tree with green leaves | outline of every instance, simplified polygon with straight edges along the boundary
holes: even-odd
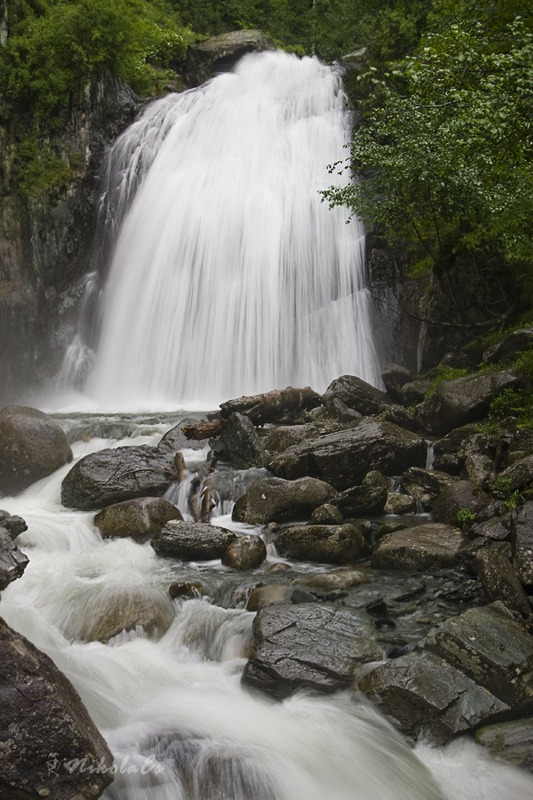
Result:
[[[423,36],[415,53],[396,63],[381,76],[375,67],[359,79],[365,84],[367,97],[351,146],[350,167],[358,179],[351,185],[326,191],[330,203],[347,205],[392,244],[407,246],[418,270],[431,269],[461,313],[477,299],[468,291],[459,296],[450,283],[450,275],[457,266],[475,276],[466,283],[479,294],[478,302],[488,311],[498,298],[485,296],[483,287],[493,287],[495,277],[506,291],[514,282],[518,295],[531,294],[533,275],[530,226],[533,215],[532,125],[533,121],[533,33],[525,20],[517,16],[510,21],[457,21],[438,17],[439,24]]]

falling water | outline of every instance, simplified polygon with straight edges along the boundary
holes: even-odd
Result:
[[[323,204],[320,192],[333,181],[326,166],[344,157],[350,122],[339,72],[311,58],[300,59],[280,52],[247,55],[232,73],[220,75],[198,89],[158,100],[115,144],[109,162],[105,218],[122,219],[104,294],[100,342],[87,390],[107,407],[160,407],[180,403],[214,403],[235,396],[294,385],[309,385],[322,392],[332,379],[343,373],[356,374],[374,384],[379,381],[377,358],[373,342],[369,293],[364,282],[364,232],[356,220],[347,225],[347,212]]]

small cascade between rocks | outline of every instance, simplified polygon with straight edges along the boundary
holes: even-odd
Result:
[[[156,101],[117,141],[107,159],[101,209],[99,243],[115,241],[109,268],[107,262],[108,245],[100,246],[100,280],[104,280],[99,340],[85,390],[102,407],[116,409],[211,406],[227,398],[285,387],[309,385],[323,392],[332,379],[348,372],[376,385],[380,380],[372,327],[371,298],[365,282],[364,228],[341,208],[330,209],[319,193],[333,183],[349,179],[328,173],[328,166],[343,159],[351,129],[340,72],[312,58],[300,59],[278,51],[245,56],[232,73],[221,74],[202,87]],[[74,358],[88,339],[82,336]]]

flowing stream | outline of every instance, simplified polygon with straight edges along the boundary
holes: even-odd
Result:
[[[157,557],[150,546],[126,539],[102,540],[90,513],[74,512],[60,506],[60,483],[71,466],[66,466],[15,498],[2,498],[1,507],[25,518],[30,528],[16,540],[31,560],[24,575],[5,590],[1,603],[4,619],[50,655],[75,686],[114,753],[117,772],[113,783],[103,795],[106,800],[529,800],[533,795],[533,777],[490,760],[486,753],[469,742],[456,743],[444,750],[419,744],[413,751],[383,718],[366,703],[345,693],[324,697],[303,693],[278,704],[243,689],[240,678],[251,636],[253,613],[215,601],[215,588],[232,574],[218,562],[189,565]],[[117,635],[106,644],[90,639],[96,622],[141,598],[169,627],[163,635],[148,637],[141,629]],[[73,444],[75,458],[105,446],[157,442],[168,423],[131,425],[131,438],[116,440],[97,438]],[[172,581],[198,580],[212,589],[213,598],[169,600],[168,587]],[[256,572],[257,580],[276,558],[271,550],[266,564]],[[232,526],[228,513],[213,521]],[[199,454],[185,451],[190,466]],[[304,571],[312,565],[300,564],[293,567]]]
[[[319,191],[349,178],[329,175],[328,165],[345,158],[351,124],[339,72],[311,58],[301,59],[279,52],[246,55],[232,73],[221,74],[200,88],[156,101],[117,141],[108,158],[102,197],[100,242],[117,238],[101,304],[101,332],[85,391],[107,409],[202,407],[231,397],[279,388],[310,385],[320,392],[340,374],[353,373],[376,385],[380,379],[371,319],[371,301],[365,278],[363,227],[343,209],[330,210]],[[64,374],[71,382],[80,358],[79,371],[87,370],[86,344],[78,337],[67,355]],[[107,272],[106,263],[98,265],[100,272]]]

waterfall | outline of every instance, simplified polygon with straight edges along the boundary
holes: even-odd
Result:
[[[213,404],[229,397],[303,384],[323,392],[331,380],[343,373],[355,374],[374,384],[380,381],[372,333],[371,300],[365,283],[363,227],[342,209],[329,209],[319,193],[333,182],[327,166],[342,159],[351,129],[340,72],[312,58],[301,59],[278,51],[245,56],[232,73],[221,74],[202,87],[156,101],[115,143],[108,162],[104,217],[108,229],[117,227],[117,238],[102,301],[100,339],[86,391],[104,406],[121,408]]]

